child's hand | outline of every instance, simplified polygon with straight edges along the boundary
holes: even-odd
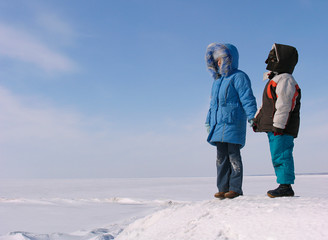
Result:
[[[274,127],[273,130],[274,136],[277,136],[285,134],[283,133],[284,129],[282,129]]]
[[[252,126],[253,131],[256,132],[257,126],[256,121],[255,123],[255,118],[249,120],[248,121],[250,125],[251,128]]]
[[[205,126],[207,130],[208,135],[210,132],[210,126],[207,122],[205,125]]]
[[[256,119],[254,118],[249,120],[248,121],[250,125],[250,127],[254,128],[252,127],[256,126],[256,124],[254,120]]]
[[[284,135],[282,134],[284,133],[275,132],[274,131],[274,136]]]

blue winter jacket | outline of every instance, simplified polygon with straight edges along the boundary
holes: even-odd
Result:
[[[207,140],[211,145],[216,145],[216,142],[222,142],[240,144],[242,148],[245,145],[247,120],[253,119],[257,110],[256,101],[251,88],[251,83],[247,74],[242,71],[238,70],[238,60],[239,56],[236,47],[230,44],[210,44],[205,55],[208,68],[215,79],[212,86],[210,108],[207,117],[206,123],[210,125],[210,132]],[[222,58],[222,63],[219,70],[215,65],[217,62],[216,57]]]

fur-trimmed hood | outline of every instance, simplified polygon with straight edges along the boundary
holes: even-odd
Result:
[[[230,44],[211,43],[207,48],[205,56],[205,60],[209,71],[212,75],[212,76],[215,80],[219,78],[220,76],[224,76],[225,77],[230,75],[234,70],[238,69],[239,56],[237,48],[234,45]],[[218,58],[222,58],[222,63],[220,69],[219,68],[217,64],[218,60]]]

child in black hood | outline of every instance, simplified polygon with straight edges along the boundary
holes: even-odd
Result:
[[[272,48],[265,62],[269,71],[264,75],[268,81],[264,89],[262,102],[262,106],[258,111],[253,122],[253,128],[255,132],[266,132],[268,136],[272,161],[279,186],[277,189],[268,191],[267,193],[269,197],[294,196],[294,192],[291,186],[294,182],[295,178],[293,154],[294,140],[298,135],[300,119],[300,105],[301,91],[292,74],[298,61],[298,53],[295,47],[275,43]]]

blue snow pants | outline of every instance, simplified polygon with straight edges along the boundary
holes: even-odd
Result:
[[[233,191],[243,195],[242,188],[243,172],[243,168],[240,151],[241,145],[239,144],[226,143],[222,142],[217,142],[217,159],[216,163],[217,169],[217,185],[219,192],[224,192]]]
[[[268,136],[270,147],[271,156],[273,165],[277,179],[277,184],[294,184],[295,177],[294,168],[293,152],[294,142],[294,137],[289,135],[280,135],[274,136],[274,132],[268,132]]]

